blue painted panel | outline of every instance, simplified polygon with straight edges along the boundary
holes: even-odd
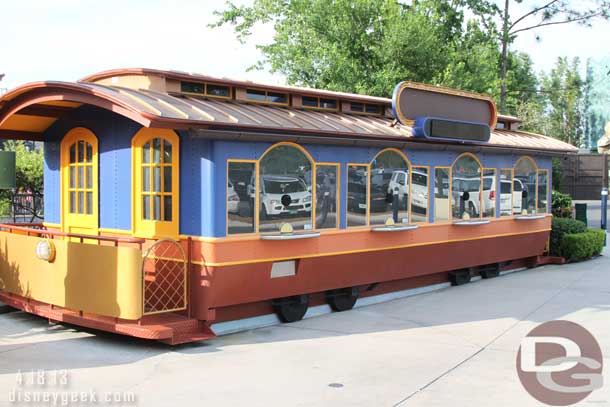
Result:
[[[99,223],[100,227],[127,230],[131,230],[131,139],[140,128],[140,125],[111,112],[90,106],[86,106],[75,110],[52,125],[45,133],[44,175],[45,189],[45,222],[61,223],[60,192],[60,141],[67,132],[76,127],[84,127],[92,131],[98,139],[99,159]]]

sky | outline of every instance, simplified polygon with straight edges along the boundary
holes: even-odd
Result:
[[[272,42],[273,32],[272,26],[259,25],[248,42],[242,45],[236,40],[231,27],[209,28],[208,24],[216,20],[213,12],[224,8],[225,0],[27,0],[1,0],[0,5],[0,73],[7,75],[0,83],[0,88],[12,88],[24,83],[42,80],[56,80],[75,81],[89,74],[108,69],[124,67],[142,67],[177,70],[275,84],[284,84],[282,75],[273,75],[265,71],[247,71],[261,57],[254,44]],[[573,24],[549,27],[538,32],[542,40],[536,40],[536,33],[526,32],[517,39],[512,49],[524,51],[532,56],[537,71],[550,70],[558,56],[580,57],[583,63],[590,57],[597,58],[610,55],[607,40],[610,36],[610,22],[597,22],[592,29]],[[526,10],[541,2],[530,0],[524,0],[520,8]],[[252,1],[244,0],[236,3],[248,3]]]

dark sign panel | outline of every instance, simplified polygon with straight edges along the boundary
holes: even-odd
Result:
[[[490,128],[487,124],[464,122],[435,118],[424,117],[416,119],[413,131],[414,136],[432,139],[471,142],[488,142],[490,137]]]
[[[392,100],[394,115],[402,124],[411,125],[415,119],[422,117],[429,117],[445,119],[452,121],[483,124],[493,128],[497,120],[497,111],[493,99],[487,96],[444,88],[409,82],[401,82],[395,88]]]

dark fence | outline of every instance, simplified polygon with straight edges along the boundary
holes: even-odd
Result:
[[[18,193],[13,196],[11,204],[9,217],[15,222],[21,221],[30,223],[36,220],[43,219],[44,215],[43,212],[44,204],[42,195],[30,193]]]
[[[593,200],[600,199],[601,188],[608,186],[609,155],[601,154],[578,154],[569,156],[562,160],[563,179],[561,185],[561,192],[568,193],[576,200]]]

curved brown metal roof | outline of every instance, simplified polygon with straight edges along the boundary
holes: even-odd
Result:
[[[412,141],[425,142],[420,139],[414,139],[411,127],[398,125],[389,117],[309,110],[280,106],[249,103],[228,99],[198,98],[150,90],[137,89],[83,82],[76,83],[60,82],[36,82],[19,87],[5,94],[0,100],[0,138],[21,138],[42,140],[44,131],[66,112],[85,104],[92,105],[115,112],[144,126],[180,129],[208,129],[229,131],[280,132],[288,134],[302,134],[320,137],[347,138],[361,140],[385,140],[405,142]],[[546,136],[516,131],[495,129],[492,133],[490,142],[481,146],[500,147],[558,152],[577,152],[576,148],[559,140]]]

